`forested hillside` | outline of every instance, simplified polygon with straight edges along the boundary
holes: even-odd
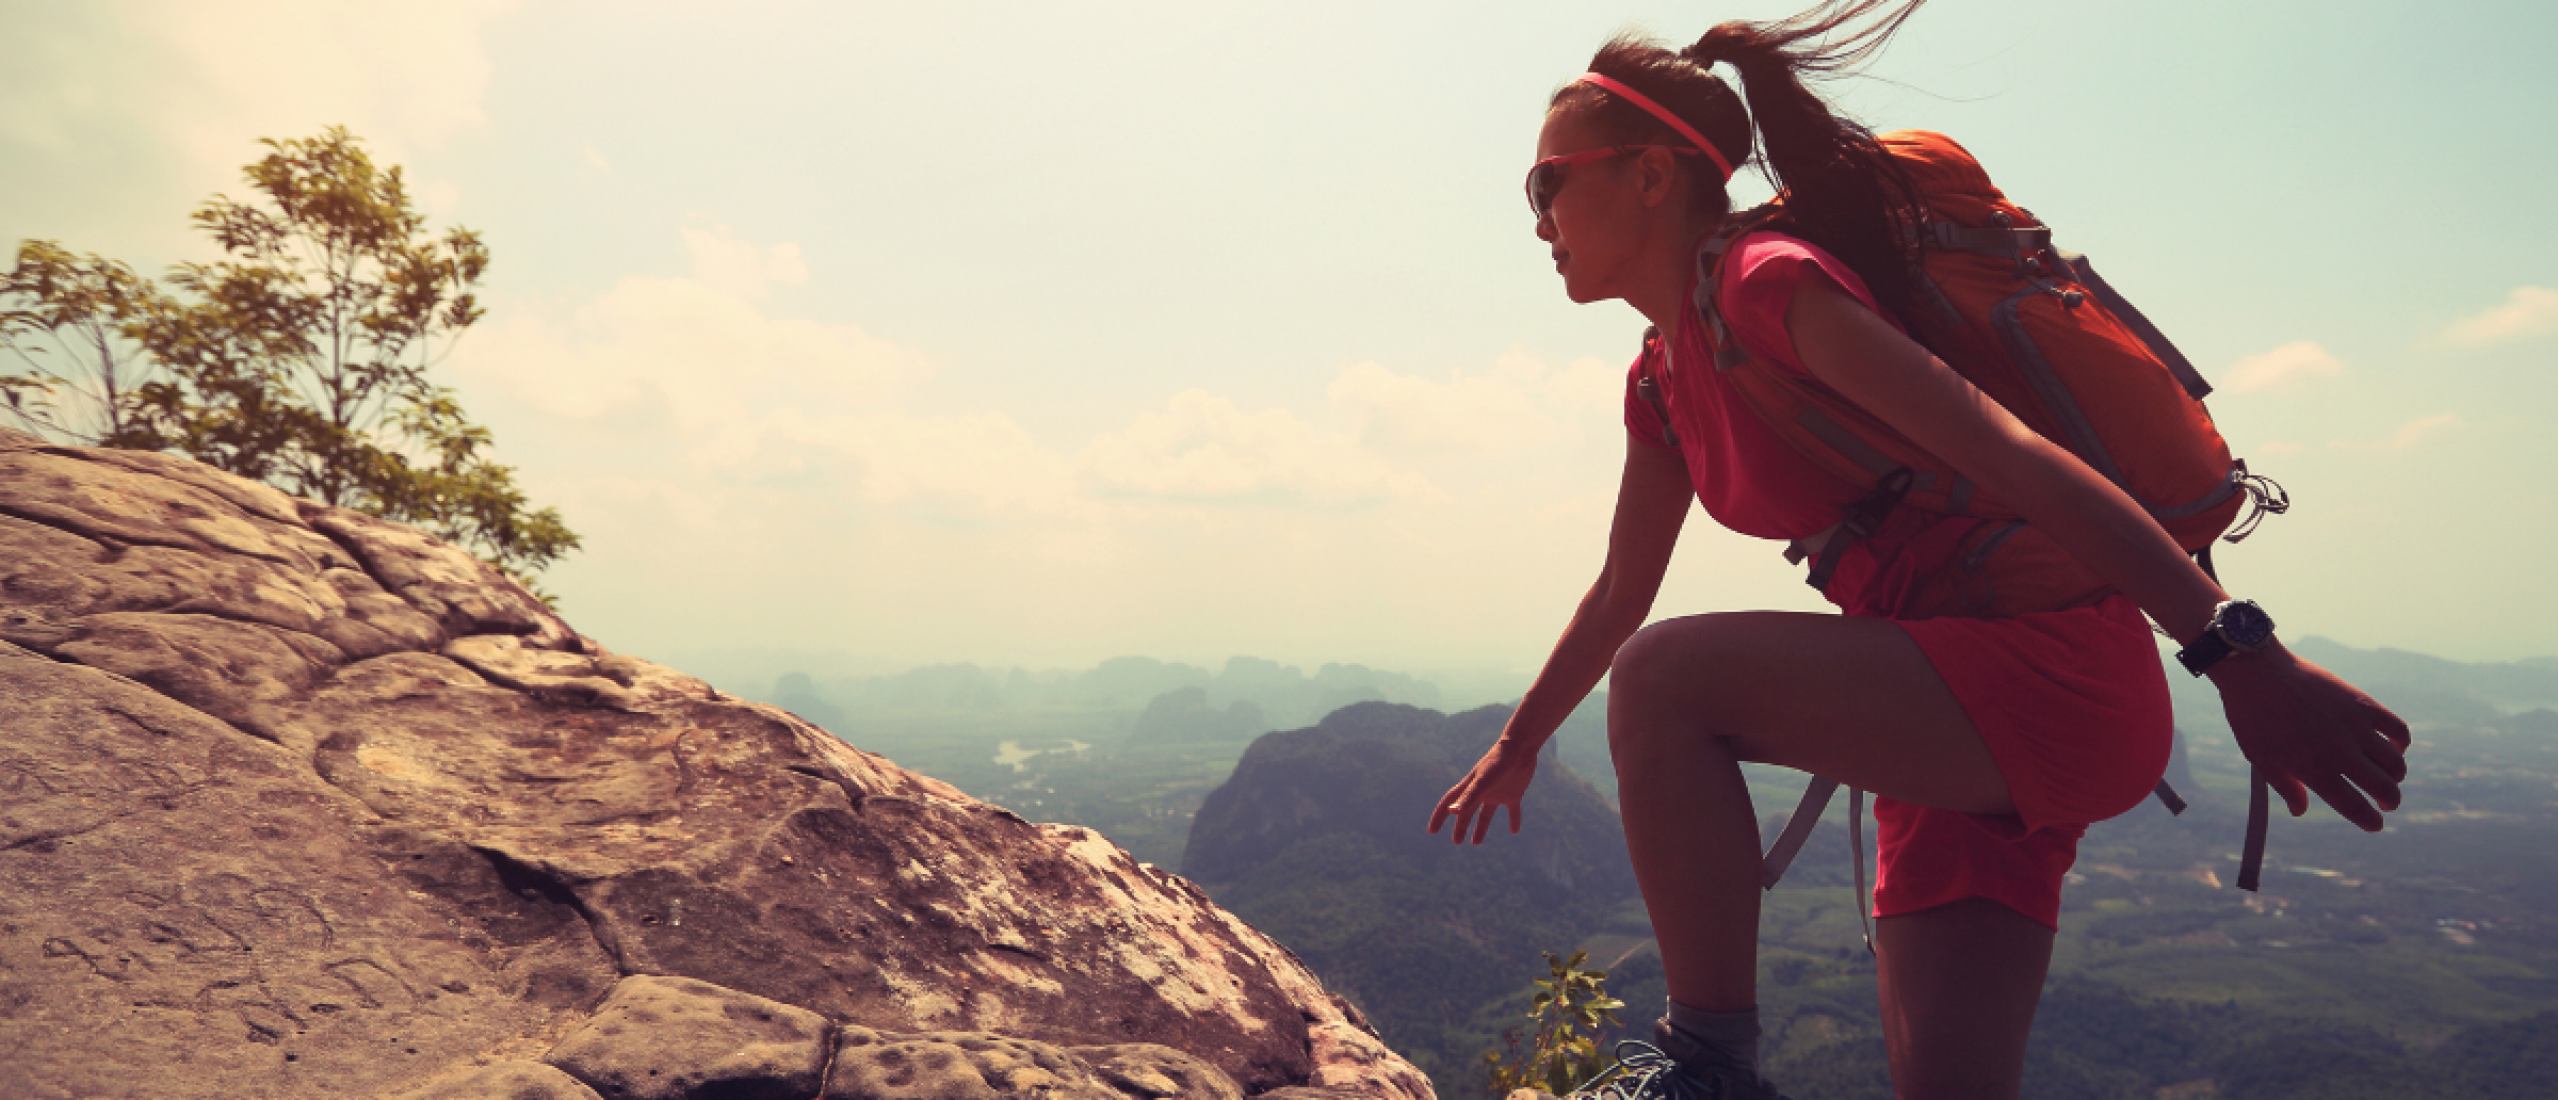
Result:
[[[1198,812],[1182,868],[1221,904],[1286,944],[1363,1009],[1397,1049],[1442,1082],[1459,1080],[1483,1044],[1468,1020],[1477,1007],[1516,988],[1521,960],[1578,937],[1634,893],[1632,876],[1615,814],[1594,789],[1549,755],[1522,807],[1529,831],[1478,848],[1424,832],[1430,808],[1497,735],[1509,708],[1491,707],[1454,715],[1372,702],[1338,710],[1314,728],[1267,735],[1255,743]]]
[[[2558,660],[2472,665],[2388,650],[2357,650],[2312,638],[2295,646],[2401,709],[2416,729],[2406,801],[2383,835],[2360,834],[2322,809],[2302,820],[2277,817],[2263,891],[2230,889],[2242,824],[2246,773],[2206,682],[2175,683],[2186,752],[2176,780],[2194,806],[2180,819],[2151,803],[2092,830],[2066,892],[2052,987],[2038,1020],[2027,1095],[2042,1097],[2558,1096],[2558,1076],[2537,1040],[2558,1028],[2558,889],[2545,854],[2558,844]],[[801,681],[798,705],[841,706],[849,739],[1037,819],[1090,825],[1145,859],[1209,882],[1214,897],[1273,933],[1370,1012],[1393,1044],[1432,1070],[1450,1100],[1477,1096],[1478,1061],[1524,1013],[1541,952],[1589,948],[1637,1024],[1657,1012],[1664,992],[1614,828],[1601,696],[1584,705],[1557,736],[1530,799],[1526,832],[1460,851],[1422,832],[1431,805],[1499,731],[1505,707],[1447,716],[1408,707],[1364,705],[1251,742],[1234,739],[1240,702],[1277,716],[1291,706],[1217,688],[1249,683],[1253,662],[1219,675],[1127,660],[1086,674],[1013,676],[949,669],[851,684]],[[1761,981],[1777,1078],[1798,1097],[1888,1096],[1871,967],[1856,937],[1840,804],[1766,903]],[[1419,691],[1394,674],[1338,667],[1327,676],[1267,675],[1277,686],[1310,694],[1318,679],[1379,694]],[[1801,789],[1795,772],[1749,769],[1768,836]],[[1565,851],[1579,867],[1615,868],[1582,889],[1558,886]],[[1020,678],[1035,694],[988,697]]]
[[[2406,804],[2385,834],[2365,835],[2325,814],[2276,821],[2263,891],[2229,889],[2243,826],[2245,764],[2221,734],[2197,737],[2176,768],[2192,807],[2179,818],[2153,803],[2092,829],[2070,878],[2050,993],[2038,1018],[2026,1093],[2037,1098],[2558,1096],[2558,918],[2558,888],[2542,856],[2558,838],[2558,711],[2502,712],[2457,681],[2397,700],[2418,731]],[[1639,902],[1629,883],[1608,906],[1602,880],[1568,892],[1530,872],[1570,821],[1536,800],[1565,769],[1541,769],[1523,834],[1460,851],[1420,836],[1418,819],[1498,732],[1506,707],[1444,718],[1411,708],[1357,707],[1320,728],[1266,736],[1199,812],[1186,868],[1226,904],[1298,951],[1334,987],[1355,996],[1394,1046],[1433,1074],[1443,1097],[1480,1094],[1479,1054],[1520,1022],[1541,950],[1590,949],[1639,1031],[1666,995]],[[1889,1097],[1871,962],[1857,939],[1842,808],[1835,806],[1786,881],[1766,897],[1761,986],[1772,1072],[1795,1096]],[[1793,798],[1783,773],[1753,768],[1768,836]],[[1605,750],[1588,712],[1555,745],[1567,763]]]

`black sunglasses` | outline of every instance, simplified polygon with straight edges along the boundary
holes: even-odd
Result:
[[[1548,215],[1552,202],[1566,179],[1566,170],[1572,165],[1591,162],[1622,154],[1640,152],[1658,148],[1685,155],[1696,155],[1697,149],[1680,146],[1632,144],[1602,147],[1554,156],[1535,162],[1526,177],[1526,194],[1533,211],[1540,220]]]

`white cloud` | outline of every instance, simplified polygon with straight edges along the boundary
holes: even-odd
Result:
[[[696,464],[741,472],[805,462],[796,449],[856,450],[879,436],[859,434],[851,420],[875,415],[901,386],[930,376],[928,362],[849,325],[768,316],[757,302],[767,284],[806,278],[796,245],[759,246],[736,240],[724,230],[683,229],[695,265],[690,277],[630,277],[596,298],[563,311],[515,307],[463,341],[453,364],[467,381],[498,388],[545,414],[578,422],[614,417],[660,419],[675,428],[675,444]],[[1003,435],[1002,425],[980,424],[982,429]]]
[[[1499,360],[1489,374],[1452,371],[1445,381],[1395,373],[1372,361],[1345,368],[1328,388],[1332,407],[1350,417],[1364,441],[1399,451],[1491,455],[1581,436],[1591,423],[1609,424],[1606,412],[1620,400],[1623,372],[1594,359],[1584,358],[1559,371],[1515,351]]]
[[[797,285],[807,282],[808,273],[798,244],[787,242],[762,247],[736,239],[725,225],[708,227],[688,226],[680,231],[693,263],[695,279],[744,299],[761,298],[770,284]]]
[[[2377,453],[2399,453],[2406,452],[2460,424],[2457,414],[2446,413],[2414,419],[2401,426],[2389,436],[2381,440],[2360,442],[2340,440],[2331,440],[2330,447],[2337,450]]]
[[[557,317],[530,308],[465,341],[454,366],[472,384],[494,387],[547,416],[601,428],[621,439],[646,439],[644,459],[680,459],[666,475],[695,492],[707,482],[796,484],[808,507],[840,495],[877,505],[937,492],[990,508],[1053,511],[1071,504],[1074,486],[1072,466],[1001,411],[925,416],[898,405],[901,392],[931,375],[926,359],[847,325],[767,315],[752,298],[762,283],[732,263],[747,251],[723,246],[696,251],[701,269],[689,278],[634,277]]]
[[[2263,392],[2297,392],[2314,380],[2331,377],[2341,372],[2343,364],[2315,342],[2303,340],[2286,344],[2266,352],[2241,359],[2228,372],[2220,388],[2236,394]]]
[[[243,162],[246,143],[256,136],[307,136],[330,124],[345,124],[397,161],[413,148],[431,146],[458,129],[479,124],[493,65],[481,41],[485,25],[514,5],[508,0],[449,0],[432,4],[349,4],[325,0],[229,0],[217,4],[166,0],[123,7],[131,31],[162,46],[178,62],[154,87],[149,109],[196,158],[227,166]]]
[[[1190,389],[1067,452],[1045,444],[1000,409],[947,414],[910,408],[904,398],[934,373],[926,358],[847,325],[769,315],[763,303],[769,285],[805,281],[806,265],[796,244],[743,242],[723,227],[679,229],[693,263],[687,277],[630,277],[594,299],[562,309],[515,307],[463,342],[453,364],[468,384],[494,388],[547,417],[653,436],[649,451],[681,458],[680,477],[776,482],[818,477],[831,494],[882,505],[928,497],[962,500],[984,509],[1093,518],[1136,504],[1167,506],[1258,504],[1331,508],[1437,496],[1428,479],[1364,444],[1356,432],[1321,429],[1285,409],[1243,410],[1225,397]],[[1569,387],[1570,371],[1540,384]]]
[[[1349,434],[1322,432],[1282,408],[1246,414],[1226,398],[1193,389],[1174,395],[1163,410],[1141,414],[1127,430],[1094,440],[1082,460],[1095,484],[1106,492],[1195,501],[1293,501],[1325,506],[1360,504],[1395,498],[1429,498],[1438,494],[1423,476],[1388,463]]]
[[[241,166],[264,154],[259,138],[309,138],[334,125],[346,126],[382,163],[412,166],[407,179],[419,207],[440,220],[461,207],[458,186],[419,174],[416,157],[463,130],[483,125],[493,63],[483,39],[514,0],[455,0],[426,4],[345,3],[338,0],[136,0],[110,4],[19,3],[0,14],[11,56],[0,68],[0,159],[26,168],[11,213],[43,219],[38,232],[141,261],[201,256],[206,245],[178,214],[216,191],[242,196]]]
[[[574,418],[594,418],[635,402],[662,400],[673,419],[695,433],[747,418],[749,412],[792,405],[861,406],[884,398],[899,382],[929,373],[922,359],[849,326],[768,316],[734,289],[704,279],[633,277],[561,317],[525,310],[465,339],[455,360],[457,370],[493,381],[549,413]]]
[[[2558,289],[2526,286],[2513,290],[2505,303],[2454,323],[2444,332],[2444,338],[2453,344],[2476,345],[2502,342],[2558,332]]]

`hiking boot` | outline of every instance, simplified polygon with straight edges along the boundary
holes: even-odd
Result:
[[[1715,1052],[1681,1034],[1663,1021],[1656,1023],[1653,1044],[1627,1039],[1617,1046],[1618,1067],[1607,1076],[1571,1094],[1570,1100],[1785,1100],[1771,1084],[1748,1069],[1715,1057]]]

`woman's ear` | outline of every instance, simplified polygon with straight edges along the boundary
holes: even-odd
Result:
[[[1636,182],[1645,207],[1657,207],[1675,198],[1679,190],[1679,172],[1676,154],[1668,147],[1655,146],[1644,150],[1636,160]]]

